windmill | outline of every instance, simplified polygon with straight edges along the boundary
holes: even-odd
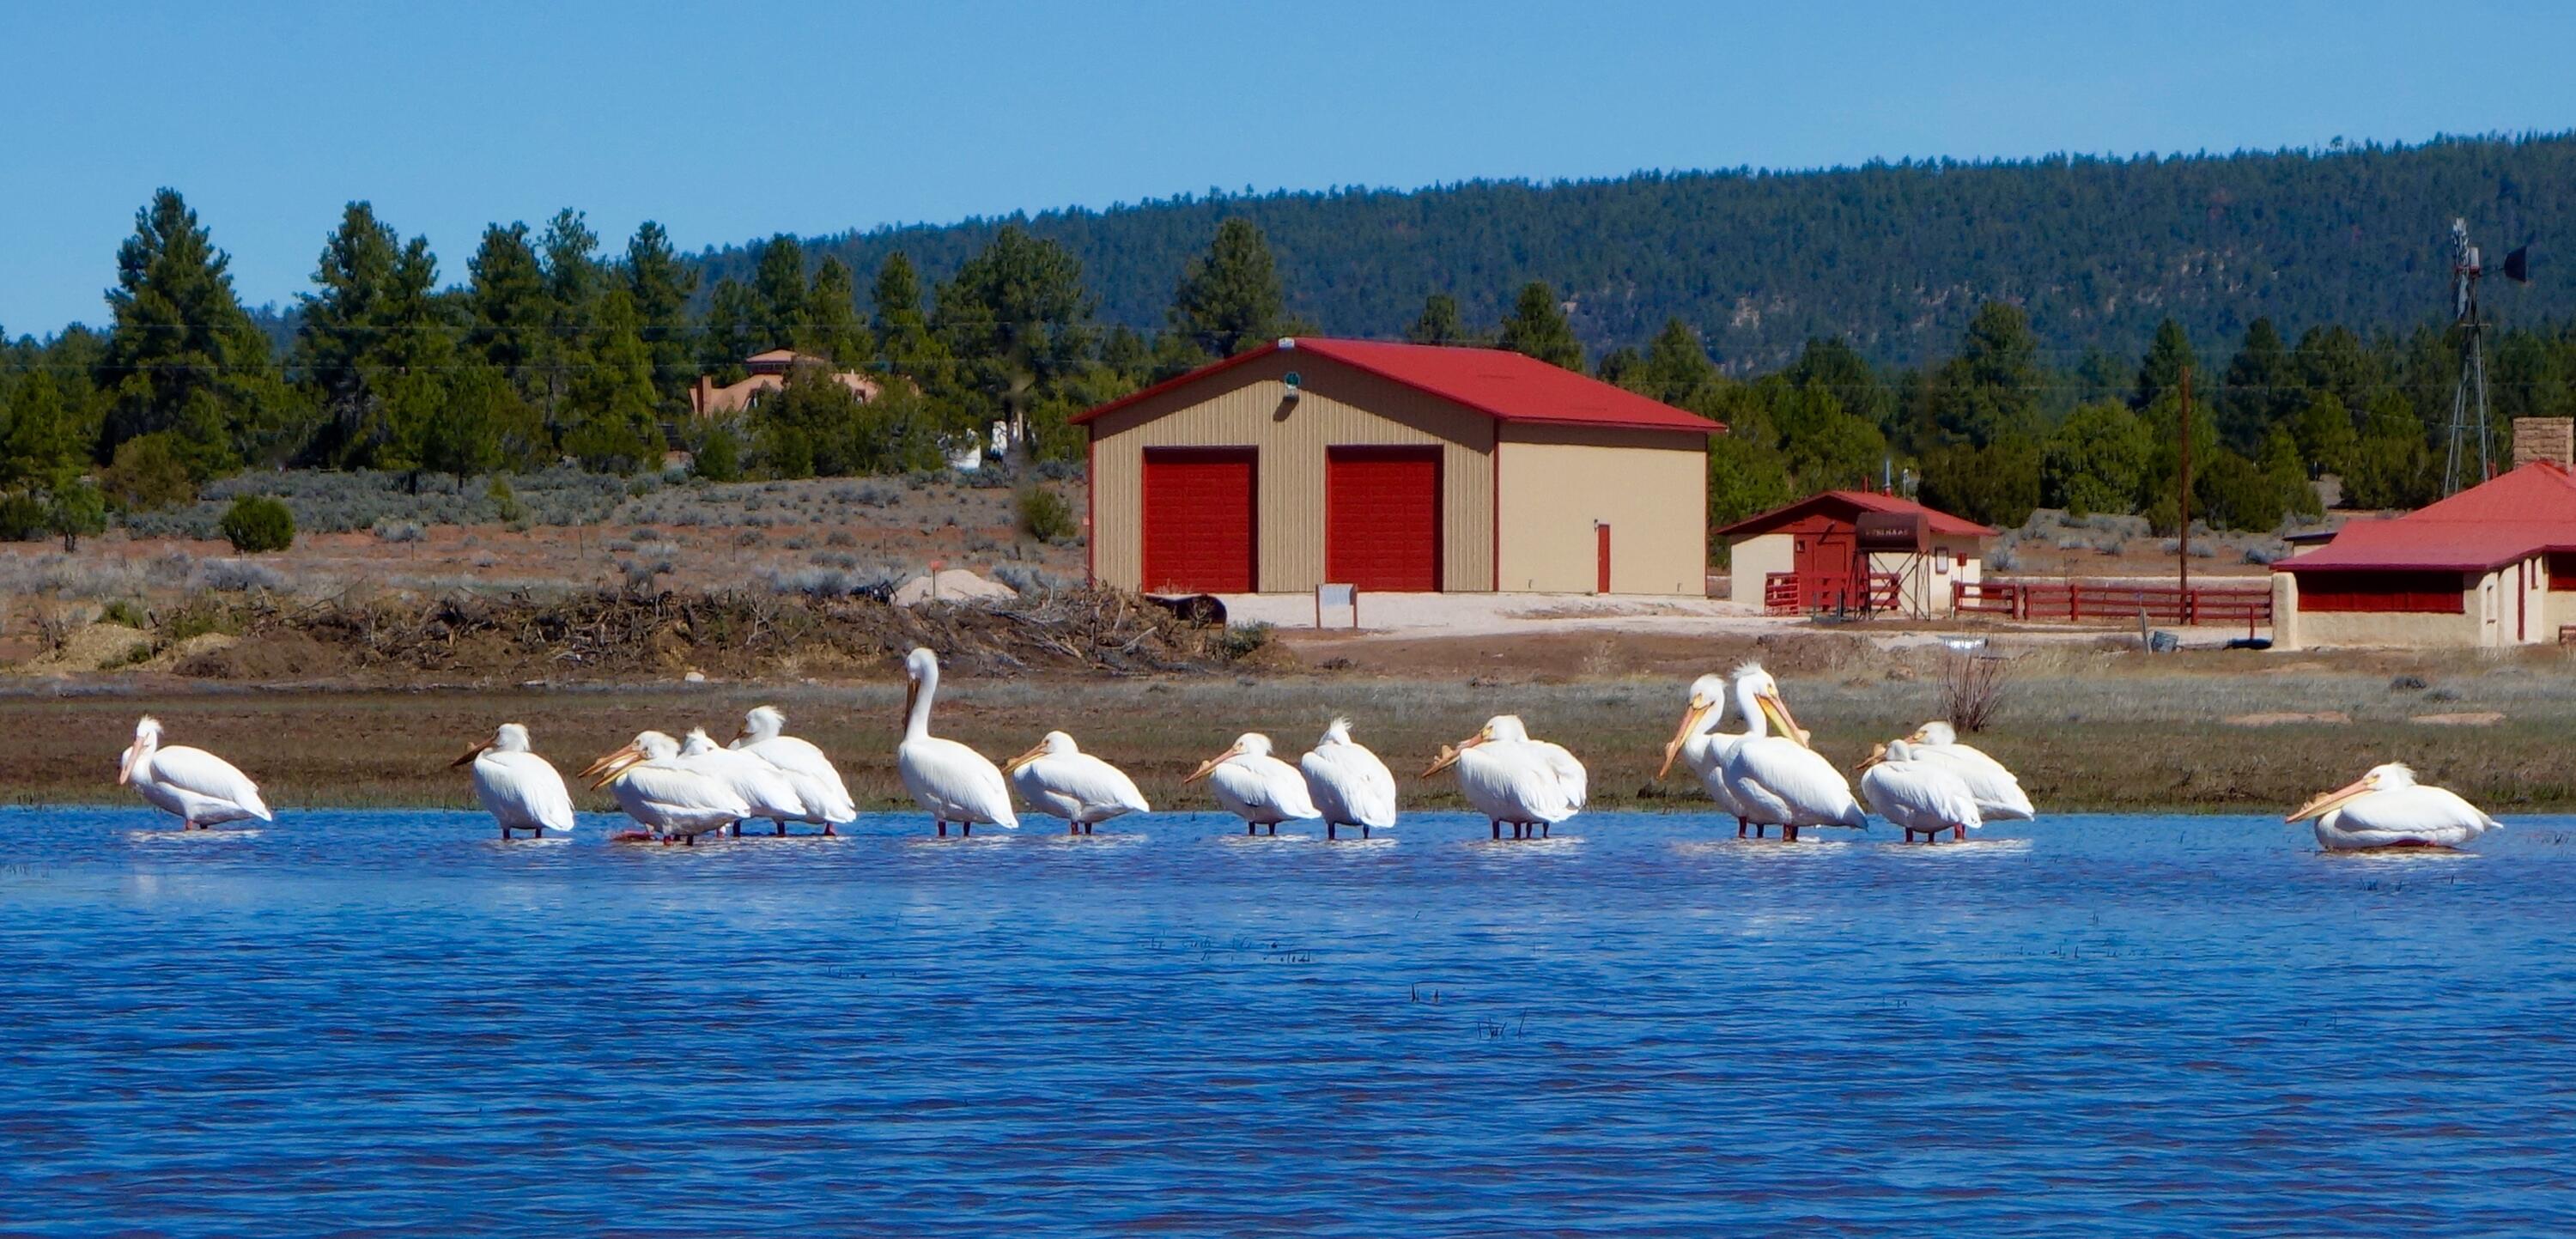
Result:
[[[2464,219],[2455,217],[2451,230],[2453,250],[2453,319],[2461,334],[2461,356],[2449,428],[2443,492],[2446,496],[2492,476],[2491,432],[2483,348],[2484,323],[2478,301],[2478,284],[2483,272],[2480,248],[2470,242]],[[2501,266],[2502,275],[2519,283],[2528,283],[2529,246],[2512,250]],[[2464,479],[2463,471],[2472,435],[2475,441],[2475,475]]]

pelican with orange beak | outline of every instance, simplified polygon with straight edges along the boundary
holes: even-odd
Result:
[[[270,821],[274,819],[254,783],[229,762],[202,749],[186,746],[161,747],[162,726],[155,717],[145,716],[139,720],[131,743],[120,759],[118,783],[132,785],[147,802],[182,819],[183,830],[194,830],[228,822],[247,820]]]
[[[553,765],[532,751],[528,729],[520,723],[503,723],[496,730],[493,737],[474,746],[450,764],[452,768],[469,766],[478,801],[499,825],[503,840],[513,839],[515,831],[525,829],[541,840],[548,829],[569,832],[575,827],[574,808],[564,781]]]
[[[1799,725],[1783,699],[1776,679],[1756,663],[1738,667],[1733,682],[1739,710],[1746,718],[1747,735],[1724,765],[1722,777],[1741,815],[1757,827],[1780,825],[1785,840],[1795,841],[1801,827],[1822,826],[1865,828],[1868,820],[1840,769],[1809,746],[1810,733]]]
[[[907,690],[904,737],[897,748],[897,770],[907,791],[933,816],[938,835],[945,838],[949,822],[959,823],[962,836],[970,837],[973,825],[985,822],[1016,830],[1018,823],[1004,776],[992,762],[963,743],[931,735],[928,725],[941,673],[936,655],[926,648],[915,648],[906,658]]]
[[[1588,776],[1583,764],[1559,744],[1531,739],[1524,722],[1516,715],[1494,715],[1476,734],[1443,749],[1423,773],[1424,779],[1454,766],[1461,792],[1477,811],[1488,817],[1492,839],[1500,840],[1501,826],[1512,824],[1515,839],[1528,839],[1533,828],[1544,838],[1555,825],[1581,812],[1588,792]]]
[[[2406,765],[2391,763],[2374,767],[2354,782],[2313,798],[2285,818],[2290,824],[2312,819],[2319,844],[2328,851],[2356,851],[2386,848],[2456,848],[2502,825],[2448,789],[2420,784]]]
[[[1184,779],[1184,785],[1206,779],[1219,805],[1246,822],[1246,834],[1257,834],[1265,825],[1274,837],[1280,822],[1322,816],[1312,801],[1305,779],[1298,769],[1272,755],[1272,741],[1261,733],[1244,733],[1224,751],[1204,761]]]
[[[680,743],[665,733],[649,730],[638,734],[632,742],[590,763],[577,777],[592,779],[592,788],[606,787],[629,816],[666,844],[675,837],[692,846],[696,837],[755,815],[747,801],[727,784],[679,764]]]
[[[1739,839],[1745,835],[1748,823],[1723,779],[1724,766],[1747,736],[1742,733],[1719,733],[1726,709],[1727,683],[1725,676],[1713,673],[1700,676],[1690,686],[1688,703],[1673,738],[1664,746],[1664,759],[1656,778],[1664,779],[1678,757],[1700,781],[1705,791],[1723,810],[1737,818]]]
[[[1066,820],[1069,834],[1089,835],[1096,824],[1130,813],[1150,812],[1150,805],[1129,776],[1101,758],[1080,751],[1073,738],[1061,730],[1048,732],[1037,744],[999,767],[1027,805],[1035,811]]]

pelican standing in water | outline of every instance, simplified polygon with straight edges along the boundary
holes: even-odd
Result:
[[[1584,807],[1588,780],[1585,768],[1569,751],[1553,743],[1531,739],[1522,720],[1517,715],[1498,715],[1488,720],[1478,733],[1444,750],[1423,773],[1425,779],[1454,764],[1461,792],[1475,809],[1489,818],[1492,838],[1499,840],[1501,827],[1506,821],[1514,827],[1514,839],[1526,839],[1533,826],[1545,837],[1554,824],[1569,819]]]
[[[1947,764],[1925,758],[1920,748],[1907,740],[1895,740],[1877,746],[1861,767],[1861,793],[1872,809],[1904,830],[1909,844],[1919,836],[1928,844],[1946,829],[1954,840],[1965,840],[1967,828],[1983,825],[1979,806],[1967,783]]]
[[[810,816],[804,799],[785,772],[754,754],[718,747],[702,727],[690,730],[679,749],[678,764],[727,785],[749,805],[751,818],[765,818],[773,823],[772,835],[785,835],[788,822],[818,820]],[[734,836],[742,835],[742,822],[738,820],[730,827]]]
[[[897,749],[898,772],[907,791],[934,817],[938,835],[945,838],[949,822],[959,823],[962,835],[970,838],[973,824],[995,824],[1015,830],[1018,824],[1003,773],[989,760],[962,743],[930,735],[929,722],[939,678],[939,663],[933,651],[917,647],[906,658],[908,680],[904,737]]]
[[[138,720],[132,741],[120,760],[118,782],[131,785],[151,804],[181,818],[185,831],[241,820],[274,821],[255,784],[231,763],[206,751],[188,746],[161,747],[162,726],[156,718],[147,715]]]
[[[1298,768],[1306,780],[1310,798],[1327,826],[1327,840],[1335,839],[1338,826],[1358,825],[1366,840],[1373,829],[1391,828],[1397,817],[1397,791],[1392,772],[1374,752],[1353,740],[1347,718],[1333,719],[1314,748],[1301,757]]]
[[[1066,820],[1068,835],[1089,835],[1096,824],[1130,813],[1150,812],[1150,805],[1129,776],[1101,758],[1080,751],[1070,735],[1060,730],[1048,732],[1035,746],[999,767],[1030,809]]]
[[[629,744],[595,760],[578,777],[593,778],[592,787],[608,787],[623,811],[666,844],[675,836],[692,847],[697,835],[721,829],[754,815],[748,802],[724,782],[679,763],[680,743],[664,733],[649,730],[638,734]]]
[[[2443,788],[2419,784],[2409,767],[2391,762],[2373,768],[2351,784],[2316,796],[2284,819],[2290,824],[2314,818],[2314,830],[2320,845],[2331,852],[2404,847],[2454,848],[2502,825],[2455,793]]]
[[[1782,698],[1776,680],[1758,664],[1740,666],[1733,679],[1738,708],[1746,719],[1747,733],[1723,768],[1723,778],[1742,815],[1757,826],[1780,825],[1785,840],[1795,841],[1800,827],[1817,826],[1867,827],[1867,814],[1853,797],[1848,781],[1831,762],[1807,746],[1808,733],[1798,725]],[[1769,734],[1774,725],[1784,734]]]
[[[548,829],[570,833],[575,827],[574,810],[566,784],[554,766],[531,750],[529,730],[520,723],[501,723],[492,738],[470,748],[451,763],[451,768],[469,766],[479,804],[498,822],[503,840],[513,839],[515,830],[525,829],[541,840]]]
[[[821,823],[824,835],[833,835],[835,826],[855,821],[858,815],[855,804],[837,770],[817,746],[801,738],[783,734],[788,718],[774,706],[762,705],[747,712],[741,730],[727,747],[756,756],[785,772],[805,804],[807,820]]]
[[[1663,764],[1656,777],[1664,778],[1677,757],[1694,773],[1711,799],[1738,821],[1738,838],[1744,837],[1749,824],[1723,779],[1724,766],[1747,736],[1742,733],[1722,733],[1717,730],[1725,715],[1727,682],[1723,676],[1713,673],[1700,676],[1692,683],[1686,709],[1672,740],[1665,746]]]
[[[1928,721],[1906,738],[1918,760],[1928,761],[1948,767],[1963,781],[1976,800],[1981,816],[1989,820],[2034,820],[2034,806],[2011,771],[1980,749],[1958,742],[1955,729],[1948,721]]]
[[[1273,744],[1265,734],[1245,733],[1224,751],[1200,764],[1184,781],[1184,785],[1206,778],[1217,800],[1227,811],[1245,820],[1248,834],[1256,834],[1265,824],[1275,837],[1279,822],[1320,817],[1301,772],[1272,755]]]

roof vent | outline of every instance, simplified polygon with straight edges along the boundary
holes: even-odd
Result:
[[[1284,350],[1293,350],[1296,346],[1296,339],[1293,337],[1281,337],[1277,342],[1277,348]]]

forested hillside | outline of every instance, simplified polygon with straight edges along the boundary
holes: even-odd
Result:
[[[2205,351],[2230,346],[2258,316],[2284,323],[2340,323],[2361,332],[2410,328],[2441,308],[2450,218],[2463,215],[2491,253],[2565,233],[2576,170],[2576,135],[2135,160],[2077,157],[2002,163],[1898,163],[1832,171],[1655,173],[1573,183],[1478,182],[1413,191],[1358,190],[1180,198],[1100,211],[1068,211],[805,239],[809,254],[839,256],[865,282],[888,253],[906,251],[928,279],[943,279],[1011,222],[1063,245],[1080,263],[1107,323],[1157,329],[1183,266],[1227,216],[1247,217],[1269,237],[1292,315],[1333,334],[1401,335],[1431,292],[1453,294],[1469,323],[1493,323],[1525,282],[1543,279],[1572,303],[1575,330],[1594,352],[1643,342],[1671,316],[1694,327],[1730,372],[1781,366],[1809,336],[1843,337],[1879,364],[1920,364],[1949,350],[1982,300],[2020,303],[2049,351],[2073,355],[2090,345],[2134,356],[2169,316]],[[2546,281],[2499,304],[2510,320],[2576,319],[2576,281]],[[724,275],[749,280],[758,246],[704,253],[708,289]]]

